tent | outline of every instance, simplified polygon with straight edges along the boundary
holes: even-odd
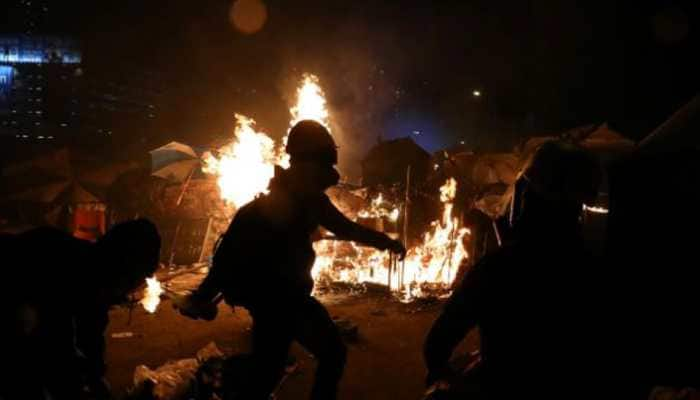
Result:
[[[407,170],[410,165],[411,168],[411,182],[422,182],[426,177],[430,169],[430,162],[431,158],[429,153],[417,144],[409,137],[381,142],[372,148],[362,162],[362,169],[363,185],[367,186],[371,186],[379,184],[389,184],[405,182]]]
[[[107,163],[103,160],[63,148],[6,166],[2,171],[2,193],[0,193],[0,203],[4,204],[6,210],[11,210],[14,205],[20,204],[25,210],[29,204],[34,209],[41,209],[45,216],[44,221],[60,226],[64,221],[69,207],[81,204],[103,204],[107,189],[121,174],[137,167],[137,163],[128,161],[111,163]]]

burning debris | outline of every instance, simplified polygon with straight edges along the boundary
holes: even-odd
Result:
[[[420,243],[409,249],[405,260],[399,263],[385,252],[359,246],[353,243],[328,240],[317,242],[315,246],[317,257],[312,273],[315,280],[323,286],[323,283],[338,281],[342,282],[383,284],[399,294],[402,300],[407,301],[432,293],[441,292],[448,293],[456,276],[460,265],[468,256],[464,243],[465,237],[470,233],[468,229],[460,226],[458,218],[451,217],[457,186],[455,179],[449,179],[440,189],[441,194],[440,199],[444,206],[441,220],[431,222],[431,230],[425,233]],[[397,206],[389,213],[377,211],[377,203],[375,198],[368,210],[362,210],[358,215],[372,215],[386,217],[390,220],[396,214]]]

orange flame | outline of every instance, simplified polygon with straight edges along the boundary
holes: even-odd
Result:
[[[420,244],[408,250],[406,259],[390,270],[390,256],[385,252],[366,248],[351,244],[351,249],[343,251],[344,243],[335,241],[325,241],[317,242],[314,247],[318,255],[311,274],[316,281],[339,281],[355,283],[363,283],[390,284],[392,289],[399,292],[403,300],[407,301],[424,295],[423,288],[427,285],[449,290],[456,276],[461,262],[469,256],[464,246],[464,236],[470,234],[469,229],[459,226],[459,219],[452,217],[457,184],[451,177],[440,189],[440,198],[444,208],[441,220],[432,222],[430,231],[425,233]],[[368,215],[388,217],[394,216],[394,210],[389,214],[376,213],[376,198],[367,210],[362,210],[358,215]]]
[[[269,182],[274,174],[274,165],[281,159],[281,150],[276,148],[273,140],[264,133],[255,130],[255,121],[240,114],[236,114],[236,124],[234,141],[219,150],[220,158],[215,157],[210,153],[205,156],[203,172],[219,176],[217,182],[223,199],[237,209],[254,199],[259,193],[266,193]]]
[[[297,90],[297,104],[290,109],[291,117],[290,128],[300,121],[309,119],[314,120],[322,124],[330,130],[329,115],[326,105],[325,94],[320,85],[318,77],[312,74],[304,74],[302,84]]]

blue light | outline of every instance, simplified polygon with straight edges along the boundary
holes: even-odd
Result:
[[[4,95],[9,92],[12,88],[12,84],[14,75],[14,68],[10,66],[0,65],[0,94]]]
[[[0,62],[14,64],[41,64],[48,63],[79,64],[81,61],[81,55],[76,46],[75,42],[69,39],[56,37],[39,37],[17,36],[0,36]]]

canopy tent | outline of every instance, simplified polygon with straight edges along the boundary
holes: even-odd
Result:
[[[372,148],[362,162],[362,167],[363,185],[370,186],[381,184],[389,184],[405,182],[408,167],[411,166],[411,180],[414,182],[420,182],[425,179],[430,169],[430,154],[417,144],[410,138],[401,138],[382,142]]]
[[[66,207],[79,204],[92,204],[104,202],[108,188],[121,174],[138,167],[138,163],[127,161],[105,164],[104,160],[81,153],[62,148],[4,167],[2,171],[3,190],[0,194],[0,202],[8,213],[12,214],[15,209],[25,210],[20,214],[26,215],[29,208],[39,210],[44,216],[45,222],[57,221],[56,215],[64,213]]]

